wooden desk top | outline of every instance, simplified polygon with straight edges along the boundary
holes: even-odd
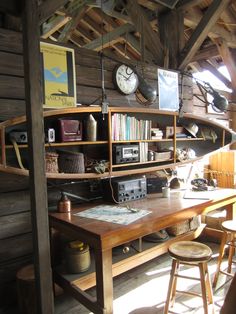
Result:
[[[210,199],[187,199],[183,198],[185,192],[172,190],[169,198],[162,198],[162,194],[149,194],[146,198],[126,203],[131,207],[150,210],[151,213],[128,225],[123,225],[87,218],[80,217],[73,214],[96,206],[100,204],[105,204],[104,201],[78,205],[72,209],[72,213],[50,213],[49,216],[51,226],[68,232],[73,236],[77,235],[81,240],[86,242],[93,247],[106,248],[111,248],[130,241],[180,222],[210,210],[210,207],[215,206],[215,208],[224,206],[236,202],[236,189],[218,189],[209,193]]]

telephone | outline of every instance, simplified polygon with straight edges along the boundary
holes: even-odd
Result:
[[[204,191],[208,190],[208,181],[206,179],[202,178],[197,178],[195,179],[194,179],[191,181],[192,187],[193,190],[198,191]]]

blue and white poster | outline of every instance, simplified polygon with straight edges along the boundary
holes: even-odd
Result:
[[[174,111],[178,111],[179,109],[179,96],[178,77],[178,73],[173,71],[170,71],[162,69],[158,69],[158,79],[159,101],[159,109]]]

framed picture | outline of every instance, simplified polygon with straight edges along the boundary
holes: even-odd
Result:
[[[40,45],[40,51],[42,68],[43,78],[43,108],[63,108],[72,107],[76,106],[76,83],[75,72],[74,51],[73,49],[57,45],[41,42]]]
[[[178,77],[178,73],[173,71],[170,71],[162,69],[158,69],[158,80],[159,102],[159,109],[175,111],[179,111],[179,96]]]

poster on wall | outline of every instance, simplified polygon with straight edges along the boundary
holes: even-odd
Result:
[[[158,80],[159,102],[159,109],[174,111],[178,111],[179,109],[179,98],[178,77],[178,73],[176,72],[162,69],[158,69]]]
[[[76,86],[75,69],[74,54],[74,50],[70,48],[47,43],[41,42],[40,45],[40,52],[42,68],[43,78],[43,108],[63,108],[72,107],[76,106]]]

